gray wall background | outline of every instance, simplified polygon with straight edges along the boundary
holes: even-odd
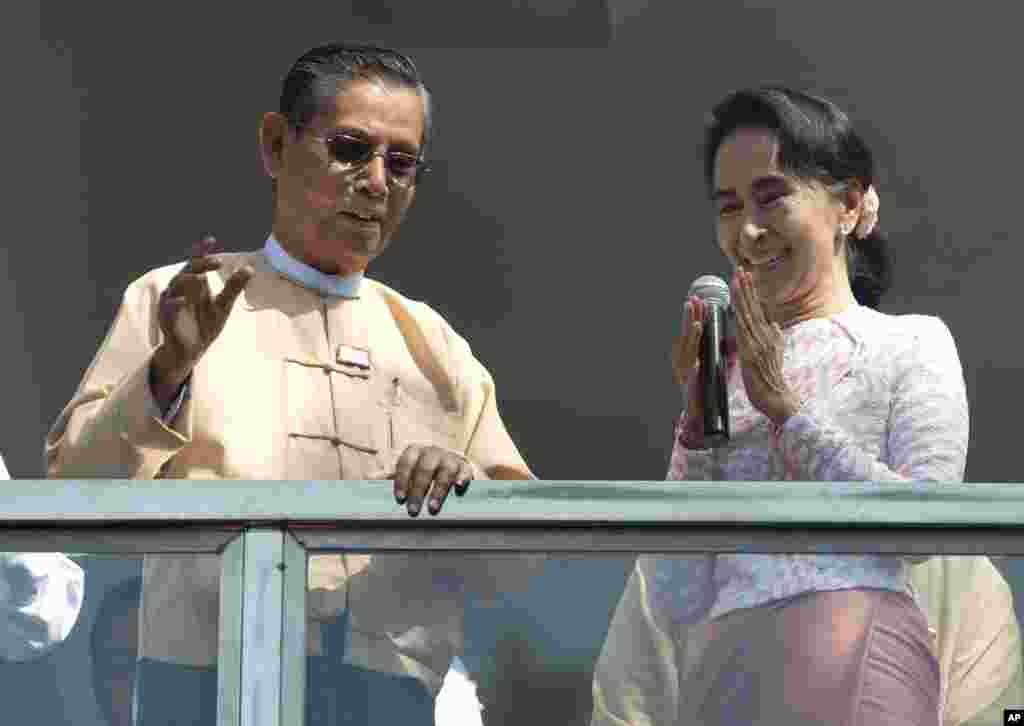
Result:
[[[152,267],[179,260],[195,237],[212,230],[232,251],[260,247],[269,228],[269,189],[258,162],[255,136],[261,112],[276,108],[280,79],[294,56],[315,43],[340,37],[398,44],[416,58],[438,101],[437,167],[394,245],[370,269],[372,275],[436,307],[464,334],[495,375],[504,418],[535,472],[548,479],[663,479],[679,395],[670,380],[667,352],[687,286],[698,274],[727,270],[712,240],[712,218],[703,191],[698,153],[703,115],[728,89],[780,80],[831,96],[860,122],[881,164],[881,219],[896,252],[897,284],[884,310],[941,315],[952,328],[964,363],[973,413],[968,477],[977,481],[1019,480],[1013,422],[1022,349],[1017,331],[1019,280],[1019,130],[1017,8],[1004,2],[924,3],[721,2],[698,4],[658,1],[432,3],[307,2],[273,10],[214,3],[141,3],[101,12],[96,6],[43,1],[10,27],[6,116],[6,228],[0,254],[0,326],[5,339],[0,446],[14,477],[41,477],[43,435],[72,394],[111,321],[125,285]]]
[[[679,394],[669,379],[668,350],[688,284],[699,274],[728,270],[712,240],[712,219],[702,184],[698,150],[704,113],[729,89],[778,80],[827,95],[857,119],[881,163],[881,218],[896,254],[896,285],[883,310],[938,315],[947,320],[960,347],[972,410],[970,481],[1019,481],[1015,415],[1024,345],[1019,330],[1020,252],[1019,11],[1013,4],[985,0],[968,4],[859,2],[618,0],[479,0],[305,2],[275,6],[180,2],[101,6],[43,0],[8,8],[5,25],[3,239],[0,249],[0,329],[4,333],[0,448],[14,477],[41,477],[43,436],[73,392],[112,320],[125,285],[149,269],[179,260],[196,237],[211,230],[233,251],[260,247],[269,228],[269,191],[257,158],[256,131],[261,113],[276,108],[280,80],[291,60],[312,44],[343,38],[393,44],[410,52],[421,67],[439,105],[435,171],[392,248],[370,268],[373,276],[433,305],[465,335],[495,376],[504,418],[535,472],[544,479],[663,479]],[[572,724],[589,711],[589,669],[625,577],[628,560],[607,559],[586,566],[555,562],[534,592],[485,617],[475,634],[479,653],[494,652],[488,723],[523,723],[522,706],[540,682],[550,684],[544,715]]]

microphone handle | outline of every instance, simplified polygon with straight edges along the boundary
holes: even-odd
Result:
[[[706,445],[711,449],[727,445],[730,437],[728,399],[726,384],[727,378],[727,360],[724,350],[724,343],[727,321],[727,309],[720,304],[710,303],[705,306],[707,310],[701,344],[701,378],[704,407],[704,433]]]

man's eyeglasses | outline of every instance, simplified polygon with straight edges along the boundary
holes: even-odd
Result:
[[[430,168],[421,157],[401,151],[375,151],[373,145],[366,140],[341,131],[337,131],[322,135],[315,135],[324,142],[331,158],[336,161],[348,170],[353,170],[367,166],[378,155],[384,160],[388,182],[402,188],[410,187],[419,181],[423,174],[429,172]]]

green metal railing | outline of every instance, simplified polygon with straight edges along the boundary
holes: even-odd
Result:
[[[1017,484],[937,484],[754,482],[477,482],[464,498],[450,497],[441,516],[411,518],[394,502],[389,482],[177,480],[104,481],[17,480],[4,483],[6,495],[0,509],[0,551],[57,551],[94,554],[217,553],[221,558],[218,724],[225,726],[276,726],[303,722],[307,554],[335,551],[382,551],[533,552],[577,554],[664,552],[729,552],[1024,555],[1024,486]]]

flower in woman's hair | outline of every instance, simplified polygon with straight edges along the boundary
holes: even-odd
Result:
[[[860,218],[854,232],[857,238],[863,239],[870,235],[877,223],[879,214],[880,200],[874,185],[868,187],[862,198]]]

